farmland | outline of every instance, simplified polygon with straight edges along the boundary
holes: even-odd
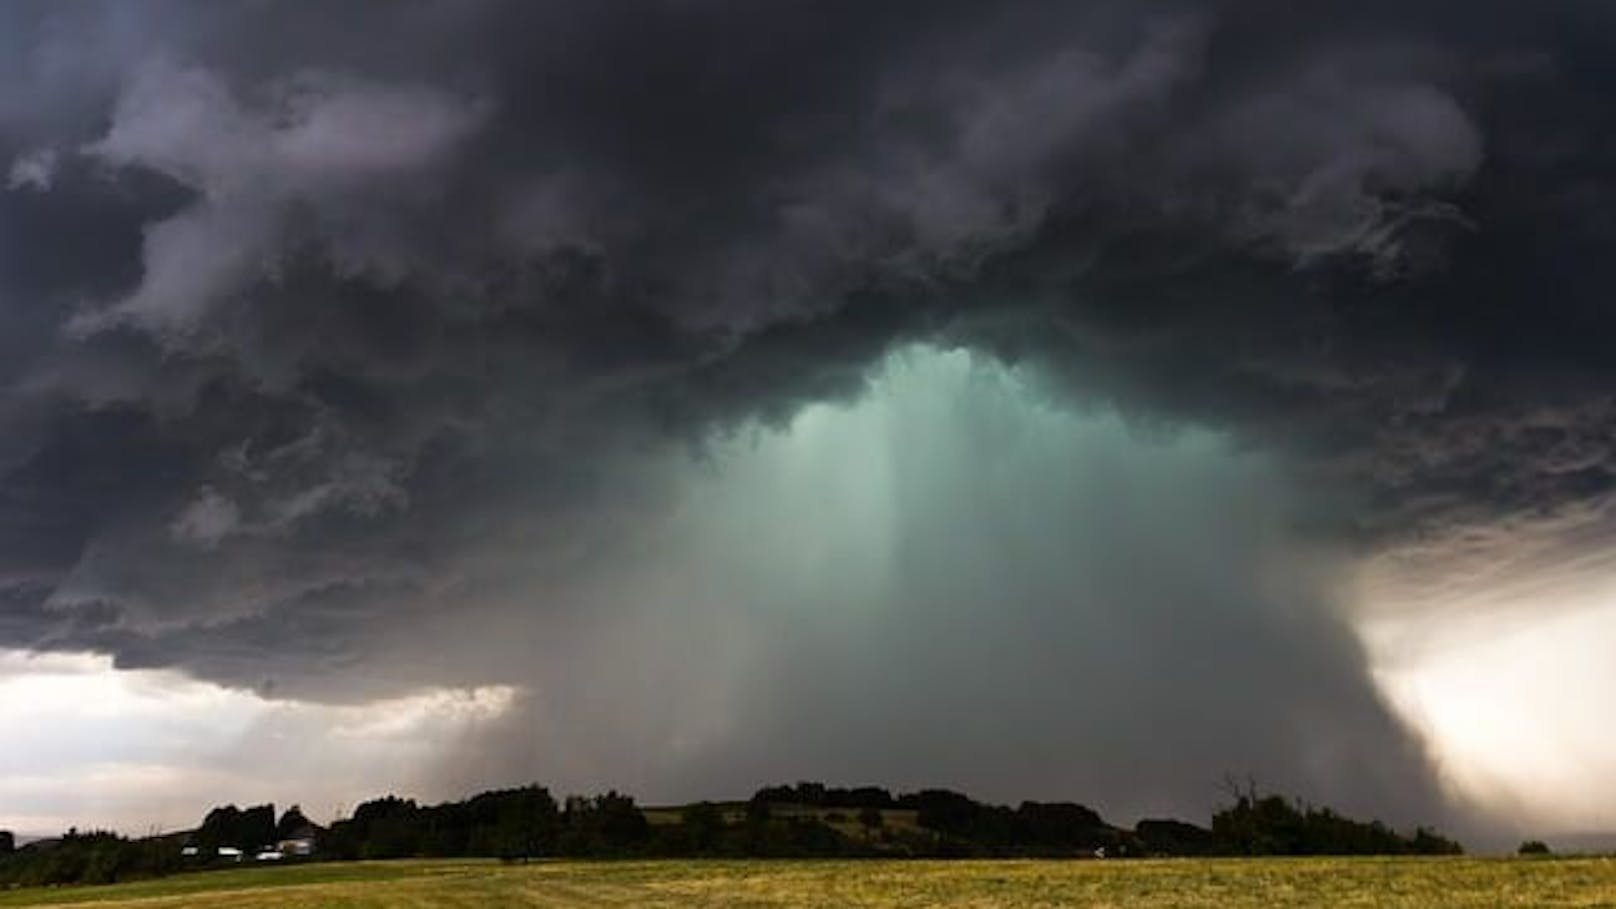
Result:
[[[0,907],[83,904],[101,909],[174,909],[190,907],[391,909],[395,907],[572,906],[892,907],[1183,906],[1616,906],[1616,860],[1443,858],[1262,859],[1099,861],[633,861],[611,862],[549,861],[520,864],[459,860],[340,863],[222,871],[105,887],[72,887],[0,891]]]

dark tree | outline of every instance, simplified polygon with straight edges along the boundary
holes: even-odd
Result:
[[[859,810],[858,817],[859,822],[865,829],[867,838],[872,835],[874,830],[884,825],[884,816],[881,809],[872,805],[866,805]]]
[[[1227,850],[1237,854],[1256,855],[1341,855],[1458,854],[1461,850],[1458,844],[1422,827],[1411,837],[1400,835],[1379,821],[1361,822],[1347,818],[1327,808],[1317,808],[1276,795],[1257,795],[1253,793],[1240,795],[1237,800],[1214,815],[1212,829]]]
[[[419,811],[415,801],[390,796],[361,804],[354,813],[353,822],[360,845],[359,857],[380,859],[412,856],[418,853],[422,831],[418,816]]]
[[[299,806],[293,805],[282,815],[275,828],[275,835],[277,840],[287,839],[298,833],[315,828],[314,824],[302,813]]]
[[[923,827],[954,835],[964,835],[975,827],[983,806],[963,794],[943,789],[928,789],[903,796],[899,801],[900,806],[917,810],[917,823]]]
[[[1072,803],[1051,803],[1023,802],[1016,811],[1015,841],[1021,845],[1032,847],[1040,851],[1063,853],[1079,850],[1087,852],[1099,847],[1112,845],[1116,838],[1114,830],[1102,820],[1098,813],[1086,807]]]
[[[478,798],[493,796],[495,817],[493,838],[495,854],[502,859],[525,859],[554,853],[556,846],[560,822],[558,806],[547,789],[536,786],[485,795]]]
[[[643,844],[648,837],[649,825],[641,811],[636,806],[633,797],[611,791],[596,799],[596,808],[601,818],[601,830],[609,846],[633,849]]]
[[[606,856],[638,854],[642,852],[650,837],[650,826],[631,797],[611,791],[606,794],[589,798],[578,796],[568,797],[562,816],[561,850],[564,854],[585,856],[596,855]]]
[[[1171,819],[1145,819],[1136,824],[1135,833],[1139,846],[1147,855],[1172,856],[1197,856],[1218,854],[1222,850],[1221,841],[1211,831],[1193,824]]]
[[[690,848],[698,854],[712,854],[718,850],[726,826],[722,813],[717,806],[709,802],[701,802],[686,807],[681,816],[681,823],[685,830]]]
[[[211,852],[219,847],[226,846],[249,850],[273,843],[277,840],[275,818],[273,805],[266,804],[242,810],[233,805],[219,807],[209,811],[195,836],[195,844],[205,852]]]
[[[238,845],[247,851],[276,843],[276,819],[273,804],[265,804],[245,809],[240,813],[237,832]]]
[[[240,846],[236,839],[236,833],[240,812],[236,805],[226,805],[210,810],[195,835],[194,842],[203,851],[209,853],[221,846]]]
[[[772,814],[768,802],[755,799],[746,804],[746,820],[749,825],[765,825],[770,821]]]

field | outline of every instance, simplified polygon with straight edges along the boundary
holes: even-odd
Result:
[[[401,861],[242,869],[115,886],[0,891],[0,907],[79,905],[98,909],[191,907],[392,909],[396,907],[567,907],[584,906],[857,907],[1252,906],[1481,907],[1616,906],[1616,859],[1423,859],[1295,859],[1104,861],[765,861],[539,862],[520,866],[477,861]]]

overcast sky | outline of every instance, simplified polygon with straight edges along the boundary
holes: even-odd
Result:
[[[1612,8],[1585,2],[1023,2],[220,2],[21,0],[0,7],[0,828],[186,826],[219,800],[297,802],[324,819],[386,790],[437,799],[534,779],[564,791],[625,788],[652,802],[738,796],[780,780],[954,786],[991,799],[1073,799],[1125,821],[1158,813],[1204,820],[1227,773],[1350,811],[1478,835],[1616,827],[1616,669],[1616,540],[1616,359],[1610,352],[1616,165]]]

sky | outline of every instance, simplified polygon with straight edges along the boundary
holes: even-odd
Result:
[[[1609,103],[1616,11],[1584,1],[1285,4],[1229,0],[925,2],[403,0],[341,3],[18,0],[0,10],[0,826],[39,836],[76,824],[136,832],[189,826],[215,803],[273,800],[326,820],[387,791],[437,800],[535,780],[567,793],[622,788],[652,803],[741,796],[783,780],[958,788],[990,800],[1074,799],[1122,821],[1170,814],[1204,821],[1231,777],[1405,826],[1431,823],[1474,839],[1616,829],[1616,674],[1604,657],[1616,643],[1616,360],[1609,352],[1616,129]]]

